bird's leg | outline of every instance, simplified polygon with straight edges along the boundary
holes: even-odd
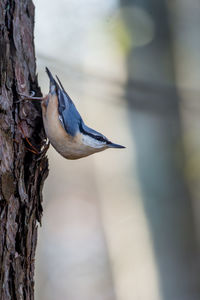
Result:
[[[18,93],[22,99],[15,102],[15,103],[19,103],[25,100],[32,100],[43,101],[49,96],[40,97],[36,97],[34,96],[35,92],[33,91],[32,90],[31,95],[28,95],[21,93],[18,92]]]
[[[40,157],[36,160],[41,160],[46,154],[46,153],[48,150],[50,145],[50,141],[48,141],[48,143],[44,145],[42,151],[38,151],[35,146],[33,146],[31,142],[29,140],[25,133],[23,128],[20,123],[18,125],[20,130],[22,133],[26,141],[31,148],[24,147],[27,149],[27,150],[39,156]]]
[[[32,90],[31,95],[27,95],[22,93],[17,93],[25,100],[38,100],[42,101],[45,97],[36,97],[34,96],[35,94],[34,90],[33,92]]]
[[[39,97],[29,96],[24,94],[20,94],[21,97],[23,97],[23,100],[37,100],[41,101],[45,98],[43,97]]]
[[[29,140],[25,133],[23,128],[19,122],[18,125],[18,126],[23,135],[25,139],[28,144],[32,149],[26,147],[27,150],[37,155],[41,154],[40,153],[32,144]]]

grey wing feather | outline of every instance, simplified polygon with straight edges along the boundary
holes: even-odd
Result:
[[[60,117],[61,117],[62,121],[61,123],[63,124],[65,129],[71,136],[75,136],[77,132],[78,130],[79,132],[79,125],[82,120],[82,119],[74,104],[70,98],[67,93],[59,88],[58,91],[59,104],[58,108]]]
[[[53,87],[54,89],[53,93],[55,91],[58,97],[58,105],[59,119],[62,125],[67,132],[69,134],[74,137],[79,129],[79,125],[82,121],[82,119],[73,102],[65,90],[57,75],[56,78],[58,80],[58,84],[51,73],[47,67],[46,70],[50,80],[50,93]]]

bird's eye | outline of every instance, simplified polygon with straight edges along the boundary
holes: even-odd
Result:
[[[105,142],[106,142],[104,138],[101,136],[95,136],[95,137],[98,141]]]

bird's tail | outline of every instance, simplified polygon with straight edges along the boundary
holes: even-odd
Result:
[[[50,80],[50,89],[49,91],[51,95],[55,95],[57,92],[58,85],[49,69],[46,67],[46,71],[48,76]]]

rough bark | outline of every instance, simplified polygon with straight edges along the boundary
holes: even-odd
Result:
[[[48,172],[48,164],[46,156],[42,158],[28,150],[29,146],[24,136],[23,131],[36,148],[41,151],[45,143],[45,135],[42,123],[41,115],[40,104],[31,102],[19,102],[20,98],[18,92],[29,94],[32,90],[40,97],[41,93],[37,82],[33,36],[34,20],[34,6],[31,0],[1,0],[0,3],[0,299],[4,300],[34,299],[34,262],[37,237],[37,230],[38,222],[41,222],[42,208],[42,197],[41,193],[44,181]]]

